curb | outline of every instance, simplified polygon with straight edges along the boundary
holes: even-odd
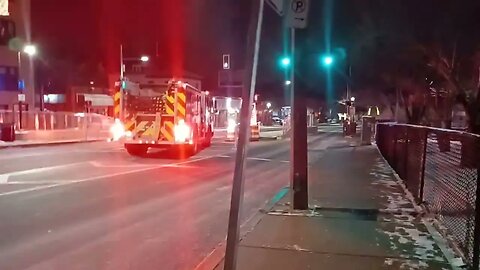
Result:
[[[45,146],[52,146],[63,145],[81,143],[89,143],[96,142],[105,141],[108,139],[95,139],[91,140],[84,140],[80,141],[76,140],[70,141],[62,141],[50,142],[34,143],[30,143],[15,145],[0,145],[0,149],[15,148],[31,148]]]
[[[240,236],[240,240],[246,235],[253,230],[253,229],[260,221],[262,217],[266,214],[283,198],[287,195],[289,191],[289,187],[284,187],[279,190],[265,205],[246,220],[240,227],[245,229],[246,231]],[[213,270],[217,268],[222,262],[225,256],[226,244],[226,239],[219,244],[205,257],[202,260],[193,270]]]

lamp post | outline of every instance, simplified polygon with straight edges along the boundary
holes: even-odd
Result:
[[[23,91],[25,83],[21,75],[22,65],[21,56],[22,52],[30,57],[34,57],[37,53],[37,49],[35,45],[31,44],[26,44],[22,49],[17,52],[18,70],[18,81]],[[23,129],[23,115],[22,117],[23,111],[23,104],[24,100],[20,100],[18,101],[19,111],[19,129]],[[43,93],[40,93],[40,107],[42,111],[43,109]],[[33,88],[33,81],[31,87]]]
[[[124,57],[123,48],[123,44],[120,44],[120,91],[121,95],[120,102],[120,111],[119,115],[120,119],[123,119],[124,113],[124,87],[123,87],[125,79],[125,66],[124,62],[127,61],[140,61],[144,63],[148,62],[150,60],[148,55],[143,55],[140,57],[134,57],[128,58]]]

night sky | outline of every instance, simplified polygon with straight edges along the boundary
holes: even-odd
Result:
[[[247,23],[249,19],[250,8],[248,0],[56,0],[32,0],[33,35],[41,50],[42,61],[49,63],[59,59],[78,65],[85,62],[100,63],[110,72],[118,70],[119,43],[124,44],[126,56],[151,55],[159,68],[178,73],[186,70],[202,75],[205,88],[216,88],[216,75],[221,66],[221,54],[231,53],[233,68],[243,68],[245,56]],[[345,88],[345,72],[349,62],[354,66],[354,79],[360,80],[361,72],[371,68],[371,73],[375,73],[375,67],[370,65],[362,50],[364,43],[377,35],[375,27],[379,28],[384,36],[402,35],[409,32],[426,39],[435,37],[445,29],[437,26],[450,17],[471,18],[458,27],[458,36],[463,39],[460,43],[471,47],[479,44],[469,40],[480,32],[471,30],[480,27],[477,17],[475,22],[471,5],[478,7],[478,0],[453,1],[447,0],[440,1],[430,0],[421,1],[407,0],[400,1],[364,0],[312,0],[308,30],[297,31],[298,87],[306,90],[319,97],[324,97],[326,72],[319,65],[319,56],[326,51],[344,50],[345,58],[339,59],[332,71],[334,96],[340,96]],[[286,34],[282,29],[282,21],[267,5],[262,37],[258,84],[259,91],[274,97],[283,89],[284,72],[278,68],[278,61],[288,43]],[[374,24],[372,32],[365,35],[364,28]],[[452,4],[456,5],[457,13],[453,12]],[[436,11],[438,20],[431,19]],[[446,35],[444,39],[449,42],[450,36]],[[470,5],[463,8],[463,2]],[[155,51],[158,43],[158,57]]]

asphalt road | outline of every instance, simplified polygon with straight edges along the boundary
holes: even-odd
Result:
[[[234,144],[217,141],[211,147],[186,160],[175,159],[164,153],[156,153],[147,158],[130,157],[122,148],[121,144],[102,142],[31,148],[14,148],[0,150],[0,269],[103,269],[145,269],[192,269],[220,243],[225,240],[231,191],[231,185],[234,162]],[[242,223],[246,221],[255,214],[283,187],[288,185],[290,147],[288,140],[278,141],[251,142],[247,165],[245,194]],[[335,133],[327,132],[309,138],[310,146],[317,149],[327,142]]]

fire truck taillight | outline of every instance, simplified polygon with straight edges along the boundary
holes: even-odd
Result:
[[[183,121],[185,120],[179,120],[179,121],[176,126],[175,124],[174,131],[175,142],[182,143],[189,142],[191,135],[191,130],[189,126]]]

